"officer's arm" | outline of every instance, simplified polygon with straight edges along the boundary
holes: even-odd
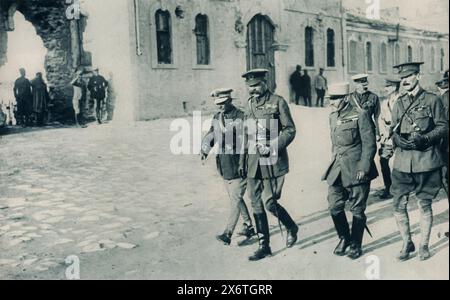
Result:
[[[201,147],[202,154],[207,155],[205,156],[209,155],[210,152],[214,146],[216,141],[215,140],[215,130],[214,130],[216,122],[218,121],[218,117],[217,114],[213,117],[211,126],[208,132],[204,137],[202,140]]]
[[[371,121],[370,117],[366,111],[361,111],[358,122],[361,141],[362,143],[362,150],[361,159],[359,163],[359,171],[362,171],[368,174],[370,170],[371,164],[375,156],[377,147],[376,144],[376,138],[372,128]]]
[[[374,107],[373,106],[374,119],[375,127],[377,136],[380,136],[380,129],[378,121],[379,121],[380,116],[381,112],[380,101],[378,96],[376,95],[372,95],[373,99]]]
[[[288,147],[294,139],[296,135],[296,128],[293,120],[291,115],[289,107],[287,103],[284,99],[280,97],[279,102],[279,118],[281,127],[279,136],[271,142],[272,146],[277,144],[277,149],[280,150]]]
[[[435,127],[432,131],[426,134],[425,135],[429,141],[430,145],[434,145],[439,143],[441,139],[448,135],[449,126],[444,107],[442,103],[438,97],[432,94],[433,100],[431,106],[432,114]]]

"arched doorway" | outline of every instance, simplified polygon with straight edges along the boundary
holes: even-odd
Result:
[[[258,68],[264,68],[269,70],[268,78],[268,86],[271,91],[275,91],[276,87],[275,74],[274,43],[274,33],[275,27],[268,18],[268,17],[258,14],[251,19],[247,26],[247,70]]]
[[[80,51],[76,51],[80,40],[76,38],[73,22],[68,19],[66,15],[66,5],[64,0],[30,0],[26,1],[14,0],[2,0],[0,3],[0,69],[8,62],[7,52],[8,46],[8,32],[13,35],[15,30],[14,18],[17,12],[24,16],[25,20],[32,24],[38,37],[41,39],[46,51],[45,55],[44,72],[46,76],[53,107],[52,110],[55,114],[54,118],[63,121],[68,119],[67,113],[72,111],[71,105],[72,89],[70,84],[75,68],[79,63]],[[27,64],[22,66],[27,70]]]

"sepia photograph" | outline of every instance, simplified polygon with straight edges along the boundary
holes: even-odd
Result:
[[[178,282],[172,295],[277,295],[272,282],[310,280],[449,280],[449,96],[449,1],[441,0],[0,0],[0,280],[161,280]],[[192,284],[191,280],[216,282],[241,281],[242,285]]]

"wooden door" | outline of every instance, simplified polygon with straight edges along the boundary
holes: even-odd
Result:
[[[270,21],[265,17],[261,15],[257,15],[248,23],[247,38],[247,70],[258,68],[263,68],[269,70],[269,73],[267,77],[268,86],[271,91],[275,91],[276,88],[275,75],[274,46],[273,48],[274,40],[274,27]]]

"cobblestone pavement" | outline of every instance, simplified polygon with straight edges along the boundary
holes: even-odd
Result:
[[[219,244],[214,238],[225,226],[228,208],[226,192],[216,172],[214,158],[202,166],[197,155],[175,156],[168,151],[172,134],[169,129],[171,119],[118,125],[91,126],[85,129],[71,128],[57,128],[4,135],[0,140],[0,278],[9,279],[40,278],[65,279],[66,258],[73,254],[80,258],[81,279],[216,279],[266,279],[345,278],[366,279],[367,267],[374,255],[381,261],[380,278],[439,278],[448,279],[448,240],[441,236],[448,228],[448,205],[442,194],[435,204],[436,223],[432,240],[433,258],[421,264],[415,259],[403,264],[396,263],[394,257],[402,245],[393,220],[390,201],[381,202],[372,196],[368,212],[370,226],[375,238],[365,238],[366,255],[356,262],[330,255],[336,243],[336,238],[326,210],[326,184],[318,180],[330,157],[326,111],[293,108],[293,113],[300,133],[290,149],[292,170],[286,181],[283,203],[301,226],[300,240],[296,247],[286,250],[275,220],[271,218],[274,256],[264,261],[251,264],[245,258],[255,250],[255,243],[245,247],[237,247],[235,239],[229,248]],[[416,232],[418,216],[417,207],[413,203],[411,210]],[[378,180],[374,185],[375,190],[381,184]]]

